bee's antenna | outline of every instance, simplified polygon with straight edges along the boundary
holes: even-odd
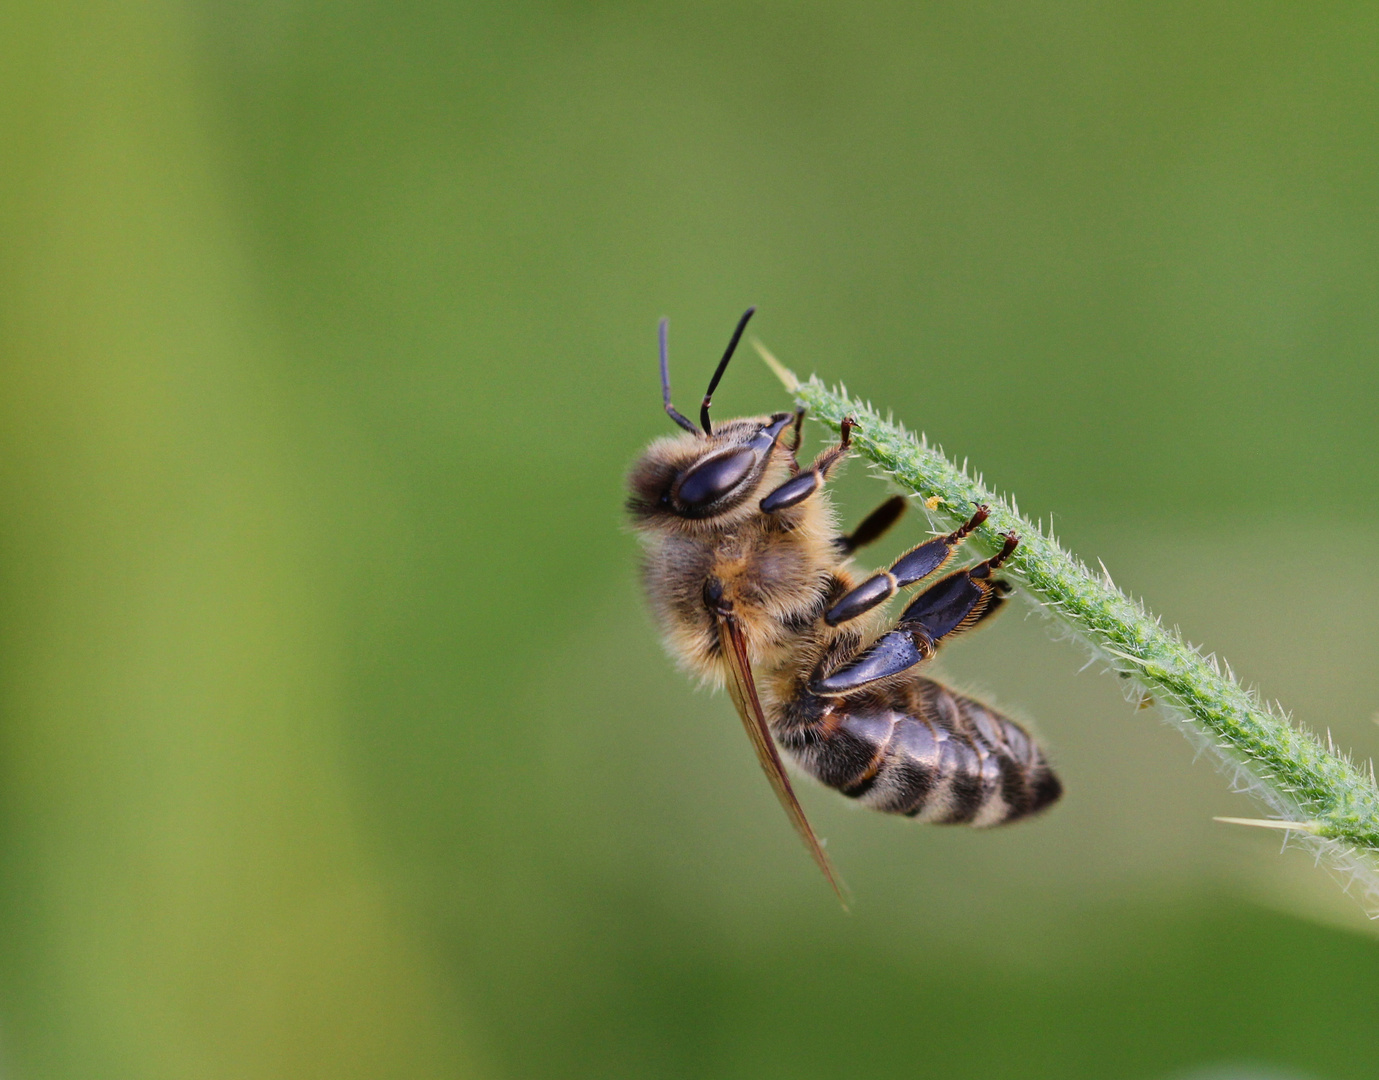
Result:
[[[660,367],[664,407],[666,412],[676,423],[689,432],[699,434],[698,430],[692,422],[676,410],[672,404],[668,368],[668,318],[662,318],[659,325]]]
[[[712,431],[709,415],[712,396],[717,387],[726,368],[733,355],[748,322],[756,310],[754,306],[748,308],[739,321],[723,357],[711,379],[701,406],[701,425],[706,436],[712,436]]]

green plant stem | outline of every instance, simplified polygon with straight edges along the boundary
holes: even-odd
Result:
[[[988,552],[997,550],[1003,533],[1014,531],[1021,543],[1005,567],[1011,577],[1125,677],[1134,681],[1184,727],[1197,727],[1228,759],[1244,769],[1256,790],[1287,822],[1240,822],[1286,828],[1340,843],[1354,854],[1379,849],[1379,794],[1371,767],[1363,770],[1310,733],[1293,726],[1286,715],[1237,682],[1230,668],[1193,648],[1115,586],[1106,572],[1094,573],[1019,512],[1012,499],[1001,498],[930,445],[839,390],[830,389],[814,378],[804,384],[759,346],[763,356],[812,416],[837,430],[845,416],[856,419],[851,445],[892,477],[903,488],[923,498],[931,514],[952,528],[968,517],[978,503],[988,507],[989,517],[974,537]]]

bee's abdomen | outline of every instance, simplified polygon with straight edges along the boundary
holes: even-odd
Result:
[[[1063,789],[1036,744],[1013,720],[926,679],[916,679],[884,697],[800,700],[789,710],[777,733],[783,747],[810,773],[824,783],[881,811],[908,815],[924,821],[990,827],[1033,814],[1055,802]]]

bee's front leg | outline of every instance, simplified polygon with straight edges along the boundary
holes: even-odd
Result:
[[[820,453],[808,470],[798,473],[765,496],[760,502],[759,506],[763,513],[773,513],[800,504],[821,489],[829,471],[849,450],[851,432],[858,426],[850,416],[841,422],[841,435],[839,444]]]
[[[807,410],[802,406],[795,411],[792,432],[792,438],[788,447],[790,458],[788,465],[790,473],[793,477],[799,473],[798,453],[802,444],[802,431],[803,423]]]

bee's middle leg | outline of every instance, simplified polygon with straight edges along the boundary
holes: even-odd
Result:
[[[859,549],[874,542],[882,537],[904,513],[907,503],[904,496],[894,495],[883,502],[864,519],[852,533],[836,537],[833,542],[843,556],[849,556]]]
[[[942,639],[970,627],[994,611],[1010,588],[1004,582],[991,576],[1016,548],[1019,538],[1007,533],[1002,551],[990,559],[942,578],[912,601],[902,614],[895,628],[882,635],[870,646],[826,675],[820,672],[810,681],[810,692],[827,696],[843,694],[904,671],[933,655]]]
[[[973,530],[987,520],[987,508],[979,504],[969,520],[951,533],[931,539],[917,546],[894,562],[890,569],[877,573],[849,592],[830,608],[825,615],[825,622],[834,626],[856,618],[886,601],[901,588],[916,583],[935,572],[948,562],[957,548]]]

